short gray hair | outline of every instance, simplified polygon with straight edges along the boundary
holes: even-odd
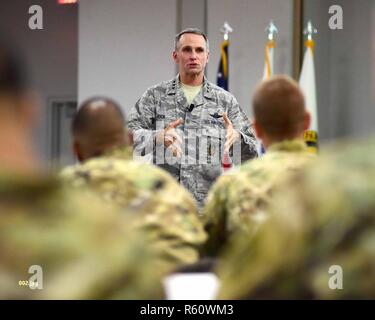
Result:
[[[188,28],[183,30],[175,36],[175,49],[176,51],[181,37],[182,35],[187,33],[191,34],[195,34],[200,35],[204,38],[206,43],[206,48],[208,52],[209,48],[209,42],[204,32],[197,28]]]

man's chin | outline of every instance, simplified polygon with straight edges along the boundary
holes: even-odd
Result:
[[[195,76],[200,75],[203,71],[204,70],[196,69],[189,69],[187,72],[187,74],[191,76]]]

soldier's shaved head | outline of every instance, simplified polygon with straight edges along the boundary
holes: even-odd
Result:
[[[304,96],[297,83],[287,76],[275,76],[269,80],[262,82],[256,89],[253,100],[253,111],[255,120],[254,124],[258,135],[263,135],[262,139],[266,137],[273,142],[289,139],[294,139],[300,137],[310,124],[310,117],[305,107],[305,101]]]
[[[127,134],[125,118],[119,105],[111,99],[98,96],[89,99],[83,102],[73,120],[72,125],[72,131],[74,142],[74,149],[77,156],[81,162],[90,158],[99,156],[109,151],[114,148],[125,146],[127,142],[126,138]]]

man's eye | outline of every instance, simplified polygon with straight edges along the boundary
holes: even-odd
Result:
[[[197,47],[196,52],[200,53],[204,52],[204,49],[202,48],[198,48]]]
[[[185,47],[187,48],[183,48],[183,51],[186,52],[191,52],[191,48]]]

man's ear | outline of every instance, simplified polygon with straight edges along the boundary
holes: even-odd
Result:
[[[176,51],[173,51],[172,55],[173,59],[175,62],[176,63],[178,63],[178,56]]]
[[[308,130],[310,128],[311,122],[311,116],[310,112],[306,111],[305,113],[304,122],[304,131]]]
[[[259,139],[263,139],[262,138],[264,134],[263,135],[263,130],[259,124],[254,117],[253,122],[253,124],[256,135]]]
[[[207,55],[207,64],[209,62],[210,52],[208,50]]]
[[[74,154],[77,158],[79,162],[83,162],[84,158],[82,154],[81,148],[79,143],[76,141],[74,141],[73,144],[73,152]]]

